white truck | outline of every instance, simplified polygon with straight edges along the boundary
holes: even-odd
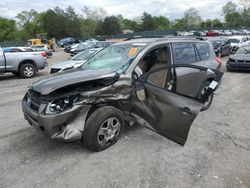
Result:
[[[44,69],[47,65],[46,57],[46,53],[44,52],[20,52],[4,53],[2,49],[0,47],[0,74],[2,73],[11,72],[16,75],[19,75],[24,78],[30,78],[34,77],[39,70]]]

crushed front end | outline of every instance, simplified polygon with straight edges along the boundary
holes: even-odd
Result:
[[[82,133],[87,115],[91,105],[78,104],[68,104],[69,100],[68,98],[60,99],[63,101],[57,101],[53,103],[43,100],[40,94],[30,89],[25,96],[22,102],[22,106],[24,114],[25,119],[29,122],[29,124],[38,130],[42,132],[47,136],[53,139],[68,141],[80,140],[82,136]],[[67,108],[65,104],[69,106]]]
[[[47,94],[43,95],[39,92],[32,89],[29,89],[25,95],[22,102],[22,107],[25,119],[29,122],[29,124],[52,139],[66,141],[72,141],[81,139],[84,131],[84,127],[88,116],[92,111],[101,106],[112,105],[125,112],[130,110],[131,83],[129,78],[118,80],[118,78],[110,77],[85,82],[60,88]]]

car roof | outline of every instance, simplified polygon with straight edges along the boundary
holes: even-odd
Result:
[[[125,40],[125,41],[114,44],[114,45],[129,44],[136,44],[140,45],[144,44],[144,46],[157,42],[157,43],[164,42],[168,43],[175,42],[206,42],[207,40],[206,38],[198,37],[189,36],[187,37],[182,37],[174,36],[170,35],[172,36],[155,37],[151,37],[139,38]]]

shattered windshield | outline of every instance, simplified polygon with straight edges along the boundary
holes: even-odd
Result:
[[[87,70],[95,70],[104,69],[110,72],[116,72],[121,73],[125,71],[141,50],[142,50],[143,46],[136,45],[130,44],[123,44],[119,45],[114,45],[106,48],[100,52],[98,53],[86,63],[82,66],[82,69]]]
[[[94,53],[96,53],[97,50],[87,50],[82,52],[81,52],[73,57],[72,60],[86,60],[90,58]]]

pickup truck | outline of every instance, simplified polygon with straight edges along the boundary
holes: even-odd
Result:
[[[0,74],[2,73],[11,72],[16,75],[19,75],[24,78],[30,78],[34,77],[39,70],[43,69],[47,66],[46,57],[46,53],[44,52],[22,52],[4,53],[2,49],[0,47]]]

